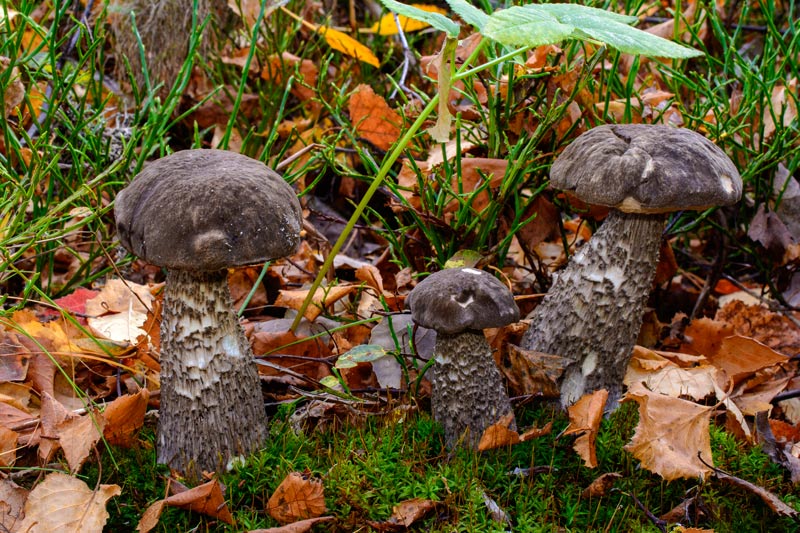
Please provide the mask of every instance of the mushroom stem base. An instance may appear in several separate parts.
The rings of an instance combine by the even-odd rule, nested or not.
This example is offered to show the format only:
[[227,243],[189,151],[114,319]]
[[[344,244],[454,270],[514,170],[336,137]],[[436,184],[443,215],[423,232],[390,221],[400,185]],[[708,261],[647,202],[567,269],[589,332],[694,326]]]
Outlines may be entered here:
[[226,271],[200,273],[172,270],[167,273],[161,328],[161,397],[158,436],[158,461],[197,479],[203,470],[214,471],[225,466],[234,456],[247,454],[258,448],[266,438],[266,420],[260,383],[250,347],[232,307]]
[[[491,349],[482,331],[470,331],[449,335],[438,332],[434,351],[435,363],[432,368],[432,408],[434,419],[444,427],[446,446],[451,449],[460,444],[467,448],[477,449],[482,434],[491,425],[497,423],[502,416],[513,411],[500,373],[494,362]],[[510,429],[517,429],[513,420]]]
[[609,407],[615,408],[621,396],[624,374],[642,322],[644,308],[650,292],[657,263],[665,215],[633,214],[612,210],[600,229],[573,257],[557,278],[544,300],[531,314],[531,325],[520,343],[524,349],[559,355],[574,361],[567,365],[560,383],[561,402],[566,408],[587,393],[604,388],[609,392]]

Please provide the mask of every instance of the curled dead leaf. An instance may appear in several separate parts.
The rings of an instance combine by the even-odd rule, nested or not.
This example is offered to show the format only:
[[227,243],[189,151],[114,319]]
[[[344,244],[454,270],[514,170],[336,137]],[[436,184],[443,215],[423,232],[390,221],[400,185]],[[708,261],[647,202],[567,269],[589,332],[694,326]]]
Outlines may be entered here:
[[324,498],[324,489],[322,481],[310,478],[308,474],[297,472],[292,472],[284,479],[271,496],[266,507],[267,512],[276,520],[284,524],[295,522],[299,520],[318,517],[327,511]]

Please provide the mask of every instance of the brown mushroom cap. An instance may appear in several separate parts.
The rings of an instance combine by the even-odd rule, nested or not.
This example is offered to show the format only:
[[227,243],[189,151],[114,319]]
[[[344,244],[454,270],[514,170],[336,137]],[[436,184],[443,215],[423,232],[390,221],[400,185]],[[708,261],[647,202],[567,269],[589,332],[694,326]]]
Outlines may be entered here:
[[260,262],[289,255],[297,248],[303,215],[294,191],[278,174],[261,162],[240,154],[221,150],[200,149],[177,152],[148,164],[115,199],[115,212],[118,234],[122,245],[132,253],[151,263],[171,269],[209,271]]
[[700,210],[715,206],[731,205],[740,199],[742,192],[742,182],[736,167],[722,150],[703,136],[690,130],[659,125],[631,124],[627,125],[607,125],[594,128],[581,135],[568,146],[552,165],[550,175],[552,187],[571,192],[578,198],[589,203],[608,206],[630,213],[661,213],[682,210]]
[[493,276],[483,271],[472,268],[450,268],[432,274],[417,285],[407,296],[406,307],[411,309],[413,321],[419,325],[442,333],[451,335],[468,330],[481,330],[487,328],[500,327],[518,320],[519,310],[509,289]]

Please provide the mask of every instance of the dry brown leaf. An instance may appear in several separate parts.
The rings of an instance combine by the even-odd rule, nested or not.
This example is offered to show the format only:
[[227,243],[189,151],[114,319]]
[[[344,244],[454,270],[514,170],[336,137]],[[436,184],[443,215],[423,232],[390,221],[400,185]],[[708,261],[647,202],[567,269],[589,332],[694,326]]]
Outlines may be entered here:
[[75,416],[60,403],[51,395],[45,392],[42,395],[41,417],[42,439],[39,446],[38,455],[44,461],[49,461],[60,446],[58,427],[61,423],[70,418]]
[[507,360],[510,366],[504,364],[499,367],[509,381],[509,387],[515,396],[533,395],[545,398],[559,398],[559,389],[557,383],[563,373],[565,366],[571,361],[566,358],[523,349],[510,343],[507,347]]
[[11,532],[19,531],[16,526],[18,521],[21,521],[24,517],[24,506],[29,493],[27,489],[21,487],[8,478],[4,478],[0,480],[0,530]]
[[0,56],[0,71],[4,79],[8,80],[4,90],[4,103],[3,118],[9,117],[15,108],[23,102],[25,94],[25,87],[21,79],[19,71],[16,66],[12,67],[9,75],[6,75],[6,72],[9,68],[11,64],[11,59],[4,56]]
[[736,334],[754,339],[781,353],[791,356],[800,354],[800,330],[789,318],[778,313],[774,313],[760,305],[749,305],[737,300],[733,300],[724,305],[716,314],[715,320],[725,322],[731,329],[730,335]]
[[723,340],[719,349],[714,355],[709,357],[709,361],[737,383],[752,374],[769,366],[788,361],[788,357],[777,352],[765,345],[751,338],[739,336],[731,336]]
[[283,78],[282,72],[286,67],[290,67],[291,73],[296,67],[304,83],[295,82],[291,85],[291,93],[301,101],[304,105],[308,105],[313,109],[317,109],[320,105],[319,101],[314,100],[315,92],[313,88],[317,85],[317,81],[319,72],[315,63],[308,59],[302,59],[295,55],[288,52],[283,52],[280,56],[276,55],[272,55],[267,58],[266,64],[261,72],[261,78],[272,81],[276,84],[281,85],[287,82]]
[[126,447],[134,444],[136,431],[143,426],[145,415],[150,394],[147,389],[142,389],[136,394],[120,396],[107,405],[103,414],[106,421],[104,435],[109,444]]
[[582,495],[583,498],[594,498],[603,497],[610,491],[617,479],[623,478],[621,474],[614,472],[610,473],[604,473],[594,480],[592,482],[587,488],[583,490]]
[[109,279],[97,295],[85,302],[85,313],[91,316],[100,316],[107,313],[126,313],[130,311],[146,314],[150,308],[150,304],[153,299],[149,286],[136,284],[132,282],[119,279]]
[[94,447],[101,438],[105,424],[105,418],[99,413],[91,413],[78,417],[68,418],[56,426],[59,441],[72,473],[78,472]]
[[16,333],[8,331],[0,330],[0,382],[19,381],[23,381],[26,377],[31,356],[29,351],[20,340]]
[[635,401],[639,408],[639,422],[632,440],[624,449],[634,455],[641,463],[644,468],[659,475],[667,481],[682,478],[703,477],[712,470],[698,459],[698,452],[707,464],[712,464],[712,456],[710,448],[709,423],[713,407],[704,407],[691,402],[654,393],[639,384],[633,384],[622,401]]
[[[771,106],[765,106],[764,116],[764,122],[763,141],[770,139],[778,127],[780,128],[790,127],[791,123],[797,118],[798,112],[796,104],[797,84],[797,78],[792,78],[786,86],[782,85],[777,85],[773,88],[771,98]],[[774,117],[778,118],[781,123],[777,124]]]
[[684,342],[680,345],[679,350],[684,353],[702,355],[707,357],[711,357],[716,354],[722,344],[723,339],[734,334],[734,330],[732,326],[722,321],[705,318],[694,319],[684,330]]
[[[334,303],[340,299],[348,295],[359,287],[355,285],[337,285],[332,287],[321,287],[317,289],[311,301],[311,303],[305,310],[304,316],[307,320],[312,321],[316,319],[322,312],[325,307]],[[308,290],[281,290],[276,300],[274,305],[286,307],[298,310],[301,308],[309,292]]]
[[[652,391],[674,397],[688,396],[698,401],[714,394],[718,369],[710,364],[704,364],[690,368],[683,368],[668,358],[669,355],[679,355],[662,352],[658,352],[636,345],[634,349],[624,378],[623,383],[629,386],[634,383],[643,383]],[[705,358],[684,354],[679,354],[688,358],[695,358],[700,363],[704,362]]]
[[80,479],[61,473],[49,473],[44,480],[32,489],[25,504],[25,517],[17,530],[32,533],[94,533],[101,533],[109,516],[105,507],[109,499],[120,494],[122,489],[117,485],[100,485],[96,490],[92,490]]
[[143,514],[137,526],[137,532],[146,533],[156,527],[161,513],[165,506],[175,507],[203,514],[220,520],[228,524],[234,524],[233,517],[227,507],[220,483],[216,479],[188,490],[178,483],[171,483],[171,488],[181,491],[164,499],[151,504]]
[[418,520],[422,518],[437,506],[437,502],[420,498],[403,501],[393,507],[392,515],[388,520],[381,522],[374,522],[370,521],[369,525],[379,531],[405,531]]
[[371,86],[364,84],[360,84],[351,95],[348,102],[348,109],[352,123],[355,125],[358,135],[382,150],[387,151],[401,135],[402,119],[398,113],[388,105],[383,97],[375,93]]
[[293,523],[278,527],[263,529],[251,530],[247,533],[304,533],[310,530],[315,525],[318,523],[331,521],[335,520],[333,516],[323,516],[299,521]]
[[324,498],[324,489],[322,481],[310,478],[308,474],[293,472],[286,477],[276,489],[267,503],[266,510],[274,519],[283,524],[295,522],[299,520],[318,517],[327,511]]
[[505,446],[509,446],[520,443],[520,437],[518,432],[509,428],[510,424],[514,421],[514,413],[508,413],[502,417],[499,421],[486,428],[481,436],[478,447],[478,451],[484,451]]
[[2,426],[0,426],[0,468],[5,468],[13,466],[16,461],[16,453],[19,434],[16,432]]
[[[483,186],[488,179],[488,189],[484,189],[474,196],[471,206],[476,213],[480,213],[490,202],[490,189],[498,187],[502,182],[508,166],[508,161],[503,159],[481,158],[462,158],[460,162],[461,168],[461,176],[453,175],[451,183],[452,190],[468,195]],[[444,211],[449,212],[456,211],[459,206],[457,200],[453,199],[445,206]]]
[[573,443],[573,448],[583,460],[586,467],[591,468],[597,468],[596,443],[596,438],[602,419],[604,410],[608,397],[608,390],[601,389],[589,394],[585,395],[568,408],[570,423],[563,435],[581,434]]

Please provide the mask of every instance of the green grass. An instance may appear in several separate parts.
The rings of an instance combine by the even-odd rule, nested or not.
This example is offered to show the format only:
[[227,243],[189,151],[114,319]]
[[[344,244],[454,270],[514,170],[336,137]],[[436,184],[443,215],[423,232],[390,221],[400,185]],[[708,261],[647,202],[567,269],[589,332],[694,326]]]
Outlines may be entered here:
[[[413,525],[413,531],[505,531],[503,526],[493,521],[483,501],[482,492],[492,498],[511,519],[514,531],[635,531],[658,531],[635,505],[631,494],[657,516],[680,504],[686,496],[699,495],[712,514],[695,525],[721,532],[792,531],[796,525],[788,519],[777,519],[760,499],[714,480],[681,480],[668,483],[638,467],[638,463],[621,448],[631,436],[636,422],[635,406],[625,405],[603,424],[598,439],[599,468],[587,469],[571,448],[573,438],[557,438],[567,420],[545,408],[525,413],[524,419],[540,427],[552,419],[555,425],[551,434],[514,447],[477,454],[463,450],[449,455],[443,448],[443,434],[425,413],[411,413],[404,417],[374,416],[359,422],[337,421],[322,431],[294,432],[285,414],[272,422],[269,443],[242,466],[220,477],[227,490],[225,499],[237,522],[233,528],[179,509],[169,509],[162,516],[157,531],[242,531],[279,525],[264,512],[267,500],[287,474],[306,471],[323,482],[328,513],[336,518],[335,522],[318,525],[315,530],[337,532],[370,531],[368,521],[383,522],[391,516],[393,506],[407,499],[422,498],[440,502],[435,512]],[[141,432],[142,445],[129,450],[113,450],[119,470],[104,456],[101,481],[123,485],[122,495],[110,501],[108,531],[131,530],[147,506],[165,495],[164,469],[155,465],[152,428]],[[716,466],[784,496],[784,501],[796,507],[800,502],[785,474],[757,448],[742,444],[715,426],[711,434]],[[594,479],[606,471],[622,474],[612,491],[602,498],[584,499],[580,493]],[[525,476],[510,474],[515,468],[547,467],[551,470]],[[90,487],[97,481],[97,468],[92,464],[83,475]]]

